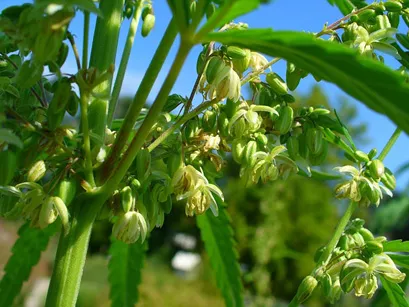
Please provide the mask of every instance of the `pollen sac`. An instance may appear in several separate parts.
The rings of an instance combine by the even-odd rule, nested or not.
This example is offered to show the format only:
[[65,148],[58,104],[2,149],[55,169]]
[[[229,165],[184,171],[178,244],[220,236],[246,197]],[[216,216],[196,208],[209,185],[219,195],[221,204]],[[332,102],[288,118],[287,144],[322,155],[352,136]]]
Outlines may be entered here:
[[44,161],[42,160],[41,160],[34,163],[29,170],[27,174],[27,180],[31,182],[36,182],[42,179],[44,176],[46,172],[46,166]]

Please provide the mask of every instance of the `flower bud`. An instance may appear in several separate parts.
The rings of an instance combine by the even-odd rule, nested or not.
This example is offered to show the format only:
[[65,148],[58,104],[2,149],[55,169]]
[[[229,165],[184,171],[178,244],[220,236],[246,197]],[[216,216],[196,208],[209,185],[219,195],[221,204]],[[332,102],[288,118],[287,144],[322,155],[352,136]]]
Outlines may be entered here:
[[65,203],[64,202],[60,197],[56,196],[54,197],[50,197],[53,204],[54,208],[58,214],[58,216],[59,216],[66,235],[68,233],[70,228],[69,219],[69,215],[68,210]]
[[29,170],[27,174],[27,180],[30,182],[36,182],[42,179],[46,172],[46,168],[45,163],[43,160],[41,160],[34,163]]
[[38,222],[37,226],[42,229],[46,228],[49,224],[53,223],[56,219],[58,214],[54,207],[54,203],[52,197],[48,197],[48,199],[41,205],[40,214],[39,212]]
[[66,110],[68,114],[74,117],[77,113],[79,108],[80,103],[80,99],[76,93],[72,91],[71,91],[68,102],[66,106]]
[[368,163],[369,170],[372,177],[372,178],[376,179],[380,179],[384,174],[385,170],[384,165],[381,160],[376,159]]
[[323,254],[327,248],[326,246],[323,246],[318,249],[317,250],[314,255],[314,262],[317,263],[318,263],[318,262]]
[[372,18],[376,16],[376,14],[375,10],[371,9],[366,9],[368,10],[363,10],[363,11],[357,14],[357,16],[361,22],[365,22]]
[[273,107],[276,103],[274,98],[271,92],[268,88],[262,87],[255,95],[254,103],[257,105],[263,105]]
[[396,188],[396,179],[395,177],[389,168],[385,168],[385,171],[381,178],[381,181],[388,189],[393,190]]
[[318,284],[318,281],[312,276],[306,276],[301,283],[297,291],[296,298],[297,296],[298,303],[302,303],[306,301],[311,295]]
[[200,129],[199,124],[200,119],[196,117],[188,121],[183,132],[184,132],[184,136],[186,140],[196,137]]
[[287,84],[285,82],[278,74],[274,73],[268,73],[266,76],[266,80],[267,82],[275,93],[279,95],[283,95],[287,94],[288,90]]
[[299,156],[299,141],[297,137],[293,135],[289,137],[286,143],[287,147],[287,151],[290,157],[294,160],[296,160]]
[[63,66],[68,56],[69,50],[68,44],[62,43],[58,52],[57,57],[55,61],[58,66],[61,67]]
[[130,186],[126,186],[121,190],[120,195],[121,206],[124,212],[125,213],[129,212],[132,208],[134,204],[134,200],[132,190]]
[[208,132],[214,132],[216,128],[217,117],[217,113],[215,111],[211,110],[208,110],[204,112],[203,119],[202,118],[203,129]]
[[400,13],[398,12],[388,12],[388,14],[387,15],[389,20],[392,27],[397,29],[399,25],[400,21]]
[[115,238],[128,244],[133,243],[137,241],[141,233],[141,228],[138,222],[138,215],[135,211],[130,211],[120,216],[114,224],[112,232]]
[[226,52],[227,56],[228,56],[233,59],[241,59],[245,58],[247,54],[245,50],[239,47],[233,46],[228,46]]
[[308,159],[311,165],[315,166],[320,165],[324,162],[327,156],[328,152],[328,142],[327,142],[324,140],[322,140],[322,143],[321,150],[315,154],[311,153],[310,154]]
[[383,251],[383,244],[381,242],[374,240],[370,241],[367,241],[366,244],[365,248],[371,253],[377,254],[381,254]]
[[365,242],[370,241],[371,241],[375,238],[374,237],[371,231],[367,229],[362,227],[358,231],[363,238]]
[[308,128],[306,134],[306,139],[309,150],[312,154],[316,154],[320,152],[322,150],[323,144],[325,141],[321,130],[316,128]]
[[251,166],[254,164],[255,160],[254,155],[257,151],[257,142],[252,140],[248,142],[244,149],[243,158],[243,163],[249,166]]
[[48,107],[50,111],[54,114],[58,114],[60,112],[64,110],[65,111],[67,105],[70,99],[71,89],[71,84],[68,78],[62,78],[58,83],[58,85],[53,97],[50,102]]
[[231,135],[236,138],[240,138],[248,134],[250,128],[246,121],[243,117],[242,117],[237,120],[237,121],[232,124],[234,125],[229,124],[230,129],[231,131]]
[[141,184],[139,180],[135,179],[132,179],[130,183],[130,185],[131,189],[135,192],[134,193],[140,188],[141,188]]
[[383,29],[387,29],[391,28],[391,25],[389,20],[387,16],[382,14],[383,15],[377,15],[376,18],[376,29],[380,29],[379,30]]
[[203,73],[204,69],[205,69],[206,61],[206,53],[207,52],[203,51],[199,54],[196,65],[196,71],[198,75],[202,73]]
[[257,144],[260,148],[264,148],[268,144],[268,140],[267,136],[263,133],[256,133],[255,135]]
[[243,163],[244,155],[244,151],[247,144],[246,144],[245,140],[239,139],[235,139],[232,144],[232,155],[235,162],[239,164]]
[[233,67],[236,72],[241,76],[248,68],[250,64],[251,58],[251,51],[247,49],[241,49],[245,51],[245,56],[241,58],[237,59],[232,58]]
[[229,135],[228,130],[229,124],[229,120],[227,117],[226,113],[222,111],[219,115],[217,125],[218,123],[218,128],[220,136],[225,137],[226,137]]
[[386,10],[390,12],[400,12],[402,9],[403,8],[402,3],[401,3],[397,1],[387,1],[383,3],[383,4]]
[[292,108],[288,106],[285,106],[280,109],[279,116],[278,120],[275,123],[276,130],[278,130],[281,134],[285,134],[289,132],[293,124],[293,121],[294,113]]
[[358,150],[354,152],[354,155],[357,160],[361,162],[365,162],[365,163],[370,161],[368,155],[365,153],[361,151]]
[[221,76],[221,74],[226,66],[224,62],[220,57],[216,56],[212,56],[208,62],[206,69],[206,74],[205,72],[206,79],[209,84],[213,84],[213,83],[218,76],[220,76],[224,78],[227,74],[225,72],[223,76]]
[[143,19],[143,23],[141,31],[142,36],[144,37],[148,36],[151,31],[153,28],[155,24],[155,16],[152,14],[147,14],[144,20]]

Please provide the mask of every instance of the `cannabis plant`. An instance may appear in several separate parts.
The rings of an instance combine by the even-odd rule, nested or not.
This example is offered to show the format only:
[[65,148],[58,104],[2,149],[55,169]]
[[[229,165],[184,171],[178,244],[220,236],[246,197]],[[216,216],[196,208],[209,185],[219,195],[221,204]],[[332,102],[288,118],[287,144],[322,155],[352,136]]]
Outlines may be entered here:
[[[229,218],[221,189],[217,185],[229,154],[240,167],[240,175],[248,186],[300,175],[325,180],[339,180],[334,192],[336,198],[349,200],[349,204],[329,242],[316,252],[316,267],[302,282],[289,306],[298,306],[319,288],[324,299],[334,303],[346,292],[371,299],[381,282],[394,306],[409,306],[399,283],[406,278],[397,265],[407,265],[406,257],[393,252],[409,252],[408,243],[373,235],[361,219],[351,219],[357,206],[378,206],[385,195],[391,195],[396,183],[394,175],[382,162],[403,129],[409,133],[409,114],[408,99],[409,36],[397,31],[399,24],[409,26],[409,0],[397,0],[369,3],[359,0],[328,1],[337,5],[345,16],[315,33],[276,31],[269,29],[251,29],[247,24],[231,22],[262,5],[262,0],[167,0],[173,14],[124,118],[112,120],[139,24],[143,38],[155,30],[155,6],[166,4],[140,0],[65,0],[36,0],[32,3],[5,8],[0,15],[0,156],[0,214],[6,218],[25,220],[0,284],[0,306],[10,306],[51,237],[59,233],[58,248],[45,306],[75,306],[91,232],[95,219],[112,221],[112,243],[109,262],[112,306],[133,306],[137,300],[137,290],[148,235],[163,223],[173,206],[183,206],[187,216],[195,218],[227,306],[243,306],[242,285]],[[336,84],[346,93],[394,121],[398,127],[382,151],[360,152],[341,119],[323,107],[292,108],[293,92],[307,75]],[[190,93],[170,94],[188,55],[195,45],[202,45],[196,67],[197,77]],[[339,174],[319,172],[317,167],[325,161],[329,145],[343,150],[350,163],[336,168]],[[145,108],[146,102],[171,47],[176,42],[179,46],[174,60],[161,87],[149,108]],[[120,63],[115,63],[123,19],[131,20]],[[76,59],[77,73],[66,74],[64,62],[71,51]],[[72,33],[69,26],[75,16],[84,19],[83,33]],[[401,66],[397,72],[386,66],[381,52],[393,56]],[[273,63],[286,60],[287,70],[283,77],[274,72]],[[79,117],[79,127],[66,126],[63,121],[67,114]],[[95,29],[90,29],[90,14],[97,16]],[[83,39],[82,50],[77,49],[76,41]]]

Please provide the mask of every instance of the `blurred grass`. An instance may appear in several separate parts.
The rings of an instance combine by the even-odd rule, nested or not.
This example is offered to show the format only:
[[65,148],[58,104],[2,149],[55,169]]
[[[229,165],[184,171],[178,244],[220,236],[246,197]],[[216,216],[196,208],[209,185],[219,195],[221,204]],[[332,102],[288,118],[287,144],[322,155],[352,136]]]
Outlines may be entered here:
[[[159,253],[152,256],[148,256],[142,274],[143,281],[139,289],[140,294],[138,306],[148,307],[176,307],[185,306],[206,307],[220,307],[224,306],[223,300],[216,286],[213,274],[206,260],[200,265],[195,279],[186,279],[174,273]],[[77,305],[79,307],[110,307],[108,277],[108,257],[103,255],[92,255],[87,259]],[[51,275],[52,261],[55,251],[56,245],[54,241],[42,256],[40,262],[34,269],[29,281],[25,283],[22,295],[16,301],[14,306],[25,306],[24,301],[38,281]],[[7,222],[0,219],[0,279],[4,267],[11,253],[10,249],[17,238],[18,223]],[[38,306],[42,306],[43,302],[39,302]]]
[[[212,277],[207,275],[206,270],[207,264],[202,265],[199,269],[199,278],[194,280],[187,280],[173,273],[171,269],[159,259],[156,257],[148,258],[143,271],[143,281],[139,289],[140,293],[138,306],[151,307],[160,307],[164,306],[171,307],[189,306],[206,307],[210,306],[219,307],[224,306],[223,301],[213,281],[207,280]],[[107,277],[108,273],[107,268],[108,258],[100,256],[92,256],[87,260],[78,303],[77,307],[91,307],[98,306],[105,307],[110,306],[109,297],[109,287],[107,283]]]

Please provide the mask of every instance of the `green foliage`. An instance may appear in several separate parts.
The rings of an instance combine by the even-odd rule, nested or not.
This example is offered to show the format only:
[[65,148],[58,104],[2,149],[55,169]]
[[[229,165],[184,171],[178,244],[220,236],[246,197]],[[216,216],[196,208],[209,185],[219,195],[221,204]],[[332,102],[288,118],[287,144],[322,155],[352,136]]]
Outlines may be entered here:
[[[290,299],[295,292],[298,282],[311,271],[315,264],[313,258],[315,251],[325,243],[329,236],[337,217],[336,208],[330,204],[332,199],[331,190],[324,184],[320,182],[301,177],[293,177],[284,182],[277,182],[263,186],[258,186],[247,189],[241,188],[240,182],[231,177],[226,188],[226,197],[230,203],[229,210],[231,215],[235,217],[234,229],[236,233],[238,242],[238,249],[241,256],[241,261],[247,265],[249,270],[245,277],[247,287],[251,293],[260,299],[272,296],[283,299]],[[317,193],[310,193],[313,189]],[[303,229],[302,233],[298,229]]]
[[135,306],[138,300],[138,287],[141,282],[141,272],[144,262],[145,255],[147,248],[147,243],[142,244],[138,242],[131,244],[127,244],[112,238],[112,242],[109,251],[111,257],[109,263],[109,280],[111,287],[110,292],[111,306],[118,307],[128,307]]
[[409,87],[402,76],[383,65],[372,60],[364,58],[355,51],[341,45],[327,42],[316,38],[310,34],[280,31],[274,31],[266,29],[256,30],[234,30],[221,33],[211,33],[206,36],[206,41],[216,41],[226,44],[247,48],[273,56],[282,57],[303,69],[325,80],[337,85],[347,93],[359,100],[375,111],[386,115],[405,131],[409,133],[409,105],[401,103],[409,94]]
[[0,127],[0,143],[4,142],[8,144],[18,146],[16,147],[22,148],[23,146],[23,144],[21,140],[14,134],[12,130],[8,129],[1,129]]
[[[275,192],[256,196],[260,206],[250,208],[241,198],[239,207],[246,206],[242,220],[249,218],[251,241],[248,282],[264,295],[269,293],[271,273],[284,285],[279,289],[287,299],[298,292],[289,305],[295,306],[308,298],[318,282],[329,285],[323,296],[333,302],[354,289],[356,296],[372,297],[378,286],[378,276],[383,274],[396,284],[402,282],[405,276],[383,252],[384,237],[375,237],[359,218],[349,221],[357,207],[379,206],[382,198],[396,188],[396,178],[382,162],[403,130],[409,131],[409,106],[403,103],[409,94],[409,73],[403,66],[397,73],[386,67],[379,51],[392,55],[408,68],[406,51],[409,40],[404,34],[396,34],[400,16],[409,27],[409,2],[396,1],[378,2],[356,11],[324,28],[315,35],[293,32],[276,32],[269,30],[248,30],[248,24],[230,22],[266,2],[260,0],[168,1],[173,16],[126,114],[112,126],[111,122],[140,18],[143,38],[153,31],[156,18],[151,1],[99,0],[98,8],[91,0],[44,0],[5,9],[0,15],[0,145],[2,156],[11,162],[2,164],[1,194],[20,197],[11,211],[13,198],[1,207],[1,214],[31,220],[30,227],[45,228],[59,218],[66,227],[60,239],[46,306],[72,306],[76,303],[91,232],[96,219],[113,221],[112,236],[130,245],[114,241],[110,250],[112,257],[110,264],[111,298],[114,306],[133,306],[138,298],[137,289],[146,246],[136,244],[165,223],[165,216],[171,213],[174,200],[183,203],[186,216],[197,216],[197,223],[227,306],[243,306],[243,289],[233,234],[222,191],[215,183],[215,178],[221,178],[230,152],[240,168],[240,195],[244,195],[249,187],[289,178],[289,184],[276,183]],[[380,154],[374,149],[367,153],[357,150],[350,131],[335,111],[331,113],[326,104],[291,105],[297,100],[291,93],[309,73],[317,80],[330,81],[377,112],[385,114],[399,126]],[[331,192],[320,183],[290,176],[296,174],[323,180],[337,179],[328,170],[327,156],[333,154],[331,144],[342,150],[349,163],[335,169],[349,177],[335,187],[335,197],[351,201],[316,264],[301,258],[302,253],[312,254],[326,239],[321,228],[310,233],[311,225],[333,226],[331,209],[322,207],[322,201],[330,202]],[[204,43],[197,62],[197,77],[189,96],[169,96],[191,50],[199,43]],[[160,89],[149,110],[142,110],[178,33],[180,45],[174,60]],[[79,10],[85,11],[81,58],[75,36],[67,30]],[[115,63],[123,20],[133,16],[119,70],[115,75]],[[367,4],[361,0],[333,1],[346,14]],[[66,74],[63,67],[71,47],[78,71],[73,74]],[[286,82],[270,67],[282,58],[287,60]],[[75,128],[62,125],[66,113],[75,116],[80,108],[80,123]],[[298,291],[284,283],[291,278],[302,279],[297,273],[309,276]],[[16,249],[1,285],[7,281],[21,251]],[[194,110],[190,110],[197,92],[205,98]],[[398,301],[395,285],[387,285],[393,302]],[[12,298],[22,285],[21,280],[17,286],[2,295]],[[90,12],[97,14],[95,29],[90,29]],[[88,61],[89,35],[94,34],[91,54]],[[27,268],[20,275],[26,278],[33,261],[29,259]],[[277,241],[288,233],[297,239]],[[406,266],[406,260],[394,255],[396,262]],[[171,114],[179,104],[183,105],[180,114]],[[269,62],[261,53],[278,57]],[[389,246],[390,250],[401,248],[405,243]],[[304,214],[304,209],[314,210],[313,214]],[[42,75],[48,70],[53,78]],[[247,93],[242,89],[247,85],[251,88]],[[65,181],[73,183],[58,188]],[[303,214],[294,214],[289,207]],[[111,87],[116,74],[113,94]]]
[[385,242],[383,244],[384,251],[387,252],[409,252],[409,241],[395,240],[391,241]]
[[201,236],[208,254],[210,262],[214,270],[217,283],[225,300],[226,306],[231,307],[237,307],[244,306],[242,294],[243,286],[242,287],[240,268],[238,262],[238,257],[233,237],[233,233],[230,225],[231,221],[223,203],[219,201],[219,216],[215,217],[212,213],[208,211],[204,214],[197,217],[197,224],[201,231]]
[[54,235],[57,230],[57,225],[54,223],[43,230],[30,228],[29,223],[25,223],[18,231],[19,236],[12,249],[13,254],[8,261],[4,269],[5,273],[0,282],[0,306],[12,306],[14,300],[20,292],[24,282],[29,278],[32,268],[37,264],[40,259],[41,254],[46,248],[50,238]]
[[210,23],[214,29],[220,27],[234,19],[240,16],[248,13],[256,9],[261,3],[266,1],[258,0],[225,0],[219,9],[212,15],[204,26],[205,27]]
[[389,257],[393,260],[396,265],[403,267],[407,269],[409,268],[409,256],[404,254],[389,254]]
[[334,5],[335,4],[344,15],[351,13],[351,12],[355,7],[351,2],[350,0],[326,0],[332,5]]
[[405,293],[399,285],[400,284],[393,283],[381,276],[380,278],[383,286],[386,291],[390,301],[394,307],[404,307],[409,306],[409,304],[405,296]]

